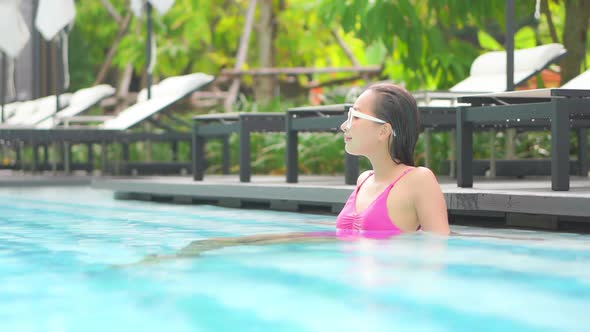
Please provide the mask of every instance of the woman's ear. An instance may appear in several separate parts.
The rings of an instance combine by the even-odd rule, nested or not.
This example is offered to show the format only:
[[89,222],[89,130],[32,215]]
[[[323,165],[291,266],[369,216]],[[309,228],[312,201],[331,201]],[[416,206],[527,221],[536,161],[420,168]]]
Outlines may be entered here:
[[396,136],[395,130],[392,127],[389,123],[387,123],[381,127],[381,132],[379,133],[390,139],[391,139]]

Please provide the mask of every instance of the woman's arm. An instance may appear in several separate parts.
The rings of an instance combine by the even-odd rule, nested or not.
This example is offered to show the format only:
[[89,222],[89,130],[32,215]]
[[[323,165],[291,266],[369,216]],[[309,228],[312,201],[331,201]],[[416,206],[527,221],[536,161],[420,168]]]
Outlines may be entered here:
[[235,237],[223,237],[192,241],[189,245],[180,250],[175,256],[180,257],[197,256],[203,252],[226,247],[245,245],[261,245],[270,244],[293,243],[325,242],[336,239],[334,235],[330,236],[330,232],[292,232],[294,233],[256,235]]
[[446,204],[441,188],[435,176],[429,168],[419,167],[413,172],[418,172],[414,178],[416,182],[414,186],[414,198],[416,213],[422,230],[445,235],[451,234],[448,221],[448,216]]
[[335,241],[336,237],[332,232],[292,232],[294,233],[273,234],[231,237],[223,237],[206,239],[193,241],[188,245],[175,254],[169,255],[149,255],[139,262],[132,264],[117,267],[127,267],[135,265],[140,265],[155,264],[177,259],[198,257],[203,252],[234,246],[251,245],[263,245],[287,243],[309,243],[328,242]]

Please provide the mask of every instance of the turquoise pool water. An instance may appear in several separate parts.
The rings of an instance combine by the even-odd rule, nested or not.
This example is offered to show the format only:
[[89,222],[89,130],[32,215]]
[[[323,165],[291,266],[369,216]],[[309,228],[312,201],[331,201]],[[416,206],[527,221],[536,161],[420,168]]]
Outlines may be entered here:
[[82,188],[0,189],[0,331],[587,331],[590,324],[590,237],[583,235],[457,227],[452,229],[461,233],[524,238],[520,240],[463,236],[446,239],[420,234],[405,235],[388,240],[337,241],[326,243],[297,243],[230,247],[209,251],[196,258],[171,260],[157,264],[113,268],[113,265],[137,263],[149,254],[173,254],[194,240],[218,237],[309,231],[333,230],[335,217],[265,211],[113,200],[111,192]]

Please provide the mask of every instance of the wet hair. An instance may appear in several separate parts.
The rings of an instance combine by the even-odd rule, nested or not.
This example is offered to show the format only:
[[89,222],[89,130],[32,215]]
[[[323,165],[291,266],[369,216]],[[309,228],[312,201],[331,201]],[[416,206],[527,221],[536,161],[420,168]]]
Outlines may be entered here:
[[389,144],[389,152],[393,161],[398,164],[402,163],[410,166],[414,166],[414,154],[415,148],[420,132],[420,125],[418,107],[415,99],[408,91],[401,87],[390,83],[378,83],[367,88],[376,94],[374,108],[374,112],[376,117],[385,121],[391,125],[393,132]]

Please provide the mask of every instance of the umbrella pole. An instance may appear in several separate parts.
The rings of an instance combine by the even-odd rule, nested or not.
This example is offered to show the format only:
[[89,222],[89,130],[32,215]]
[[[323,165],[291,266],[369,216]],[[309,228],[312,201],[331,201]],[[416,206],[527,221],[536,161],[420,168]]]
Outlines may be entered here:
[[5,119],[4,118],[5,103],[6,89],[6,76],[7,78],[6,71],[7,71],[6,56],[3,52],[0,52],[2,70],[1,85],[2,83],[0,94],[0,103],[1,107],[0,122],[3,123]]
[[148,100],[151,99],[151,95],[152,77],[153,74],[150,69],[152,50],[153,27],[152,20],[152,5],[148,0],[146,4],[147,24],[147,43],[146,47],[147,55],[146,63],[147,77],[147,96]]
[[[41,74],[41,40],[40,35],[37,29],[32,29],[31,33],[32,37],[33,69],[33,88],[32,99],[36,99],[41,97],[41,85],[42,87],[41,79],[42,75]],[[37,13],[39,2],[38,0],[33,0],[33,13]]]
[[506,84],[507,91],[514,91],[514,39],[515,29],[514,25],[515,11],[515,0],[506,0],[506,38],[505,45],[506,43],[507,60],[506,64],[507,76],[507,86]]
[[57,36],[56,45],[56,64],[57,68],[56,73],[56,81],[55,88],[56,102],[56,106],[55,110],[53,114],[53,119],[55,120],[56,113],[60,110],[60,94],[62,89],[63,83],[63,67],[64,67],[62,54],[62,40],[63,36],[60,31]]

